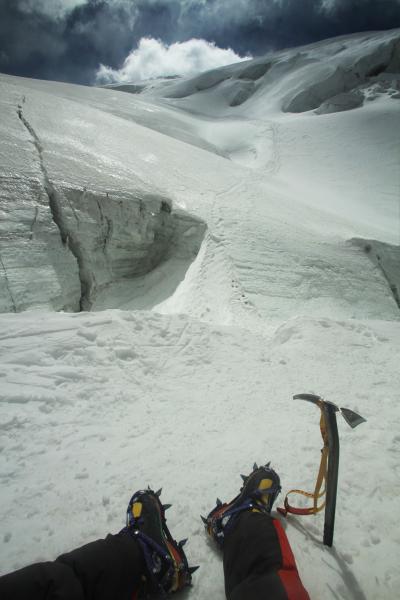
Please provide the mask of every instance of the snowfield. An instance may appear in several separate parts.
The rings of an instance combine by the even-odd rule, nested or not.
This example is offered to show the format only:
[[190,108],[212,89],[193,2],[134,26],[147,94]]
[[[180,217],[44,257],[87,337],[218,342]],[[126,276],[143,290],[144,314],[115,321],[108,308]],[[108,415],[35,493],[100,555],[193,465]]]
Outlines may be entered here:
[[270,461],[280,474],[284,493],[293,488],[313,490],[320,457],[319,415],[314,406],[291,400],[294,393],[311,392],[361,413],[368,421],[353,431],[340,420],[341,456],[334,547],[322,546],[323,517],[288,517],[284,522],[304,584],[313,599],[390,600],[400,587],[400,534],[397,524],[400,507],[400,178],[400,30],[346,36],[204,73],[197,78],[102,89],[0,76],[0,383],[1,573],[45,559],[122,528],[130,493],[147,485],[163,488],[163,500],[173,503],[167,521],[176,539],[188,537],[188,563],[201,565],[188,598],[224,600],[221,557],[206,539],[200,517],[214,507],[215,499],[230,500],[240,487],[240,473],[248,473],[253,463]]

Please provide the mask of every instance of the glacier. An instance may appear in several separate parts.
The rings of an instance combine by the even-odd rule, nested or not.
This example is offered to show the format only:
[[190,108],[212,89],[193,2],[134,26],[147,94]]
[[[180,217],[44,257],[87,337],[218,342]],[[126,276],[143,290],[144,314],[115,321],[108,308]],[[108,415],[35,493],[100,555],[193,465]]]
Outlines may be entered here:
[[318,424],[313,408],[291,402],[293,394],[310,391],[361,413],[368,421],[354,432],[340,426],[341,460],[334,548],[322,547],[322,515],[307,519],[288,518],[284,523],[306,588],[312,598],[390,599],[398,589],[399,444],[400,276],[399,132],[400,30],[355,34],[282,51],[185,79],[158,80],[98,88],[0,75],[0,450],[1,514],[0,557],[4,571],[45,559],[122,527],[126,500],[134,490],[149,484],[163,488],[166,501],[174,503],[167,521],[176,538],[189,537],[189,563],[200,564],[191,595],[199,600],[224,598],[222,564],[208,546],[198,515],[206,513],[217,496],[228,499],[238,491],[239,474],[256,462],[271,461],[281,476],[284,491],[294,487],[313,489],[319,461],[320,442]]

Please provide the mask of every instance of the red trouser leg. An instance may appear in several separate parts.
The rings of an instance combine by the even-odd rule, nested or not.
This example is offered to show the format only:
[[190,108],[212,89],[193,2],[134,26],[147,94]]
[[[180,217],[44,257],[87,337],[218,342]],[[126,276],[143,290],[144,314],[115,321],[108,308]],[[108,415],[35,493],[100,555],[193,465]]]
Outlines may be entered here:
[[238,518],[231,531],[227,534],[224,544],[224,568],[226,596],[228,600],[309,600],[309,597],[301,582],[289,543],[279,522],[266,514],[244,511]]

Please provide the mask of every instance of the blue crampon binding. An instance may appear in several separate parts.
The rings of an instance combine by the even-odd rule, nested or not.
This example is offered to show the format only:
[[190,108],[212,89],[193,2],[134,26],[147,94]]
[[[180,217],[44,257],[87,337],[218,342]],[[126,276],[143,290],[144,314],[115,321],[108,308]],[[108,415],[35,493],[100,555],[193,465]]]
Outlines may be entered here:
[[252,473],[248,476],[241,475],[244,483],[239,494],[230,503],[222,503],[218,498],[216,507],[211,511],[207,517],[202,517],[207,533],[222,547],[226,535],[234,525],[237,517],[240,513],[246,510],[253,510],[269,514],[277,497],[281,490],[280,479],[277,473],[270,466],[270,462],[259,468],[255,462]]
[[187,540],[183,540],[178,543],[172,537],[166,524],[165,512],[171,505],[163,505],[160,500],[161,489],[155,492],[149,488],[145,490],[140,490],[133,495],[128,505],[126,519],[126,530],[136,539],[142,550],[146,565],[148,578],[146,587],[149,592],[157,592],[165,597],[170,593],[191,585],[191,576],[198,567],[189,567],[183,547]]

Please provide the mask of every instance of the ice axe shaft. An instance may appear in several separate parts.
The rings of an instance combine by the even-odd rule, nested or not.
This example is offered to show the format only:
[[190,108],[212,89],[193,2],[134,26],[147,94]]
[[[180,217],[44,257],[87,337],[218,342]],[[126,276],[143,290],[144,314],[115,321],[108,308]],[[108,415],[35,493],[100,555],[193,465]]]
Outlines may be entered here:
[[328,444],[329,448],[328,455],[328,468],[326,484],[326,498],[323,541],[324,545],[331,547],[333,542],[337,493],[339,461],[339,440],[336,416],[336,407],[328,403],[323,403],[322,409],[325,413],[325,421],[327,424]]

